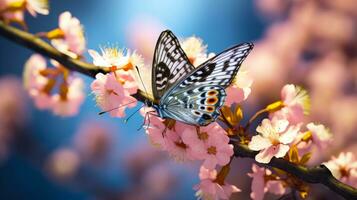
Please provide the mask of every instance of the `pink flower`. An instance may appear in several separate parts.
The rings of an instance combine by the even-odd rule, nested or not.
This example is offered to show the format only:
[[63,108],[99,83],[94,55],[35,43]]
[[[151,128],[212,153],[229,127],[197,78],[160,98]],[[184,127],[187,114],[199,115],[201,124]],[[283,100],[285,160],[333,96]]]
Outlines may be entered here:
[[[31,56],[25,64],[23,77],[25,88],[33,99],[34,99],[36,107],[40,109],[45,109],[52,110],[55,114],[63,116],[72,116],[78,113],[78,110],[84,99],[83,86],[82,78],[76,78],[58,63],[53,61],[54,68],[46,68],[46,60],[41,56],[37,54]],[[54,92],[59,85],[58,92]]]
[[[144,113],[145,119],[144,118],[147,127],[145,127],[146,134],[147,134],[150,140],[151,144],[152,144],[161,148],[164,148],[164,139],[163,134],[162,134],[165,128],[165,124],[163,122],[164,120],[160,118],[153,115],[147,114],[147,117],[145,116],[148,111],[146,110],[149,109],[144,107],[144,108],[140,110]],[[167,130],[170,131],[170,130],[171,129]]]
[[206,155],[204,157],[204,161],[203,166],[208,169],[213,169],[218,165],[223,166],[229,163],[231,157],[234,153],[233,149],[233,145],[229,144],[229,138],[223,128],[220,126],[215,122],[207,126],[208,127],[203,127],[201,128],[201,132],[207,132],[208,136],[208,138],[205,142],[206,151]]
[[245,100],[246,100],[249,95],[251,92],[251,88],[250,88],[253,82],[253,80],[248,75],[246,72],[242,72],[240,71],[237,75],[234,82],[226,89],[227,95],[225,102],[226,105],[231,105],[234,103],[240,103]]
[[215,170],[211,170],[207,169],[203,166],[201,166],[199,176],[201,181],[200,184],[196,185],[193,189],[197,190],[196,195],[199,199],[210,200],[229,199],[232,194],[233,193],[242,191],[240,189],[233,185],[229,184],[225,182],[222,185],[216,182],[217,175],[217,171]]
[[41,71],[47,68],[46,63],[46,61],[41,55],[37,54],[33,54],[28,60],[25,64],[24,68],[23,77],[24,85],[25,89],[29,92],[30,96],[34,99],[36,107],[40,109],[46,109],[50,108],[52,103],[51,101],[51,97],[48,91],[44,90],[43,88],[48,84],[50,80],[46,77],[41,75]]
[[345,183],[354,187],[357,187],[357,161],[355,157],[352,152],[346,152],[348,153],[341,152],[337,158],[333,156],[331,160],[323,164],[331,171],[331,172],[335,178],[336,178]]
[[132,53],[129,51],[126,52],[126,55],[124,55],[124,52],[113,47],[114,48],[107,48],[101,49],[102,55],[97,52],[93,50],[88,51],[93,59],[93,64],[103,67],[113,67],[113,68],[117,81],[122,84],[125,89],[131,94],[135,94],[137,91],[139,82],[136,78],[136,70],[134,70],[135,65],[136,66],[141,69],[144,66],[142,57],[134,52]]
[[83,103],[85,96],[83,90],[83,81],[81,78],[77,77],[70,81],[68,86],[65,86],[68,88],[65,94],[61,94],[61,93],[53,95],[52,98],[52,108],[53,112],[57,115],[64,116],[73,116],[77,114],[79,110],[80,105]]
[[[162,134],[164,134],[164,150],[168,151],[169,154],[174,158],[179,161],[192,160],[195,158],[195,157],[191,148],[189,148],[187,144],[185,144],[182,138],[182,133],[177,131],[171,130],[166,132]],[[162,132],[164,131],[163,129]],[[188,131],[190,130],[185,130]]]
[[312,138],[313,143],[317,145],[317,147],[321,149],[327,147],[327,145],[331,143],[332,139],[332,135],[331,133],[324,125],[320,124],[309,123],[306,127],[311,132]]
[[271,114],[270,117],[271,119],[275,117],[279,118],[280,119],[286,119],[288,120],[290,124],[296,124],[302,122],[303,120],[304,115],[305,115],[309,114],[310,106],[310,99],[306,91],[302,88],[298,86],[296,86],[292,84],[288,84],[283,87],[281,93],[281,98],[283,102],[284,106],[283,108]]
[[48,15],[49,11],[48,1],[46,0],[4,0],[0,1],[0,8],[1,14],[5,21],[16,22],[21,24],[24,25],[24,14],[25,8],[34,18],[37,14],[37,13],[45,15]]
[[[59,28],[52,31],[48,33],[49,37],[51,40],[52,45],[56,47],[60,51],[74,58],[82,55],[85,49],[86,43],[83,32],[83,28],[78,19],[72,16],[70,12],[66,11],[59,16]],[[54,34],[51,36],[51,32]]]
[[268,119],[264,119],[261,125],[257,127],[256,131],[261,134],[252,137],[251,141],[248,145],[249,149],[256,151],[260,151],[255,158],[256,161],[262,163],[269,163],[273,157],[280,158],[284,156],[288,151],[290,149],[289,144],[293,142],[301,126],[290,126],[288,129],[289,122],[286,120],[279,120],[275,119],[271,121]]
[[[150,125],[147,130],[149,136],[152,141],[160,146],[164,150],[166,151],[173,157],[178,161],[193,160],[201,158],[203,150],[204,149],[203,144],[191,137],[192,135],[196,135],[196,131],[195,127],[179,122],[174,122],[174,126],[170,127],[164,124],[164,121],[155,116],[150,116]],[[194,143],[197,141],[199,143]]]
[[187,125],[181,127],[188,127],[185,129],[183,129],[182,134],[182,138],[183,142],[187,145],[188,151],[190,151],[191,156],[192,154],[193,159],[200,160],[205,158],[207,153],[206,146],[206,142],[208,138],[208,133],[204,131],[200,131],[200,130],[194,127],[189,127]]
[[196,128],[196,127],[179,122],[176,121],[173,127],[166,127],[163,120],[153,115],[149,115],[150,126],[145,130],[153,144],[160,146],[164,150],[168,151],[169,154],[180,160],[204,160],[203,166],[209,169],[214,169],[216,165],[223,166],[230,162],[230,158],[233,154],[233,145],[229,145],[229,138],[223,128],[220,127],[217,123],[213,123],[205,127]]
[[136,99],[130,95],[131,93],[123,87],[123,85],[118,81],[116,76],[114,73],[110,73],[106,74],[98,73],[95,80],[91,83],[91,88],[95,96],[98,106],[104,111],[108,111],[112,117],[125,117],[125,109],[128,107],[132,107],[136,106]]
[[285,189],[282,184],[281,181],[277,180],[271,180],[267,181],[265,176],[270,176],[272,173],[269,169],[263,168],[258,167],[257,165],[253,164],[252,167],[252,173],[248,173],[249,177],[253,178],[251,188],[251,192],[250,197],[255,200],[263,200],[265,193],[269,191],[270,192],[279,195],[281,195],[285,193]]

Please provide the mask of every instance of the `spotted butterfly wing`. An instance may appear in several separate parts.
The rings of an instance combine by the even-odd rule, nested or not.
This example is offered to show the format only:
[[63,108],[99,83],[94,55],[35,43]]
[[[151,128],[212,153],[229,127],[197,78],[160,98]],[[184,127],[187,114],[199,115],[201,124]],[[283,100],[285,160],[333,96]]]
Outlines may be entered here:
[[207,61],[194,70],[168,91],[164,95],[160,102],[161,105],[165,105],[166,109],[163,110],[163,114],[169,117],[189,124],[202,125],[207,125],[215,120],[219,115],[219,110],[224,102],[226,94],[224,89],[230,85],[239,69],[243,61],[247,56],[253,47],[253,44],[249,43],[244,43],[228,49]]
[[186,55],[180,46],[178,39],[174,35],[171,31],[167,30],[161,33],[157,42],[156,46],[153,60],[152,77],[152,85],[153,95],[155,100],[159,100],[172,86],[180,82],[181,78],[186,76],[190,72],[194,70],[194,66],[190,63]]
[[225,98],[226,94],[225,89],[219,86],[206,86],[202,85],[200,86],[196,86],[189,89],[184,92],[179,93],[175,96],[170,95],[161,103],[168,106],[163,111],[165,117],[167,117],[178,120],[185,123],[193,125],[198,125],[202,126],[207,125],[215,120],[219,115],[219,108],[223,105]]

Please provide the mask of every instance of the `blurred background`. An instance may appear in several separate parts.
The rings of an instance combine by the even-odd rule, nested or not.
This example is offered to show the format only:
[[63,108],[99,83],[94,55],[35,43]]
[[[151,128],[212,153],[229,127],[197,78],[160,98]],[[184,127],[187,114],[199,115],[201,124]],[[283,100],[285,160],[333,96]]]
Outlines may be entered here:
[[[200,37],[208,46],[208,51],[217,53],[234,44],[250,41],[255,42],[255,47],[242,68],[252,76],[254,81],[251,95],[244,104],[245,116],[249,116],[267,104],[280,98],[280,89],[284,84],[291,83],[302,85],[310,92],[312,103],[312,111],[308,121],[320,122],[328,126],[334,135],[333,145],[326,152],[321,152],[313,158],[311,165],[325,161],[342,151],[356,152],[357,130],[357,40],[356,36],[357,8],[354,0],[257,0],[225,1],[221,3],[206,0],[188,1],[148,1],[130,0],[122,1],[106,0],[100,1],[90,0],[62,1],[50,1],[50,15],[33,18],[27,15],[26,20],[32,33],[50,30],[58,26],[58,14],[68,10],[84,24],[88,49],[95,49],[108,44],[114,44],[136,50],[144,56],[146,62],[150,64],[156,39],[162,30],[171,29],[180,39],[194,35]],[[77,116],[68,118],[57,117],[46,111],[40,111],[35,108],[22,88],[21,80],[23,65],[33,52],[0,37],[0,199],[195,199],[193,186],[199,182],[198,175],[199,163],[178,163],[150,145],[143,131],[136,131],[144,118],[138,115],[125,124],[122,119],[112,118],[106,115],[98,116],[99,109],[95,105],[89,86],[91,79],[83,76],[87,84],[86,90],[88,95]],[[250,178],[244,175],[250,171],[251,159],[239,159],[233,163],[234,167],[228,181],[235,184],[244,191],[233,195],[231,199],[248,199],[250,191]],[[337,199],[335,195],[322,186],[314,186],[311,199]],[[266,199],[276,199],[279,197],[267,196]],[[87,53],[86,60],[92,62]]]

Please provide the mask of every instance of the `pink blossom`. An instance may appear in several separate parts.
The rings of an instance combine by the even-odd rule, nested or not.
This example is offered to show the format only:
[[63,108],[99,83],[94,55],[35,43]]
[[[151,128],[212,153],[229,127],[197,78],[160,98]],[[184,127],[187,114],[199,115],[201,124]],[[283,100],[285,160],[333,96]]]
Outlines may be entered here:
[[83,28],[79,21],[76,17],[72,17],[71,13],[67,11],[62,13],[59,17],[59,30],[55,30],[58,31],[55,35],[55,36],[51,41],[52,45],[54,46],[60,51],[74,58],[76,58],[81,55],[82,55],[85,49],[86,43],[84,36]]
[[193,189],[197,190],[196,195],[199,199],[210,200],[229,199],[232,194],[233,193],[240,192],[241,190],[235,186],[224,182],[222,185],[216,182],[217,175],[217,171],[215,170],[211,170],[204,168],[206,167],[201,166],[199,175],[201,180],[200,184],[196,185]]
[[190,127],[186,126],[181,126],[183,129],[182,134],[182,138],[183,142],[187,145],[188,150],[194,159],[199,160],[205,158],[207,152],[205,143],[208,138],[208,133],[195,128],[196,127]]
[[116,78],[118,82],[122,84],[124,88],[131,94],[135,94],[137,91],[139,82],[136,78],[136,71],[133,70],[136,65],[140,69],[144,66],[142,57],[134,52],[132,53],[128,50],[125,55],[123,51],[118,49],[114,47],[109,47],[101,49],[102,55],[97,52],[93,50],[88,51],[93,59],[93,64],[102,67],[112,67]]
[[[189,148],[188,148],[187,144],[185,144],[181,136],[183,135],[181,134],[183,133],[172,130],[171,131],[167,131],[161,134],[164,134],[164,150],[168,151],[169,154],[174,158],[179,161],[192,160],[194,159],[194,155],[192,153],[193,151]],[[163,129],[162,132],[164,131]]]
[[252,168],[253,173],[248,173],[248,176],[252,178],[253,178],[251,186],[251,190],[250,197],[255,200],[263,200],[264,196],[264,195],[267,191],[265,180],[265,176],[267,172],[267,169],[258,167],[258,166],[254,164],[253,163]]
[[[174,127],[166,127],[161,120],[162,125],[158,125],[156,129],[149,128],[149,136],[158,143],[161,143],[162,150],[166,151],[174,158],[179,161],[192,160],[200,158],[203,150],[203,143],[193,143],[194,138],[189,136],[197,134],[196,133],[195,127],[176,121]],[[151,119],[159,117],[151,116]],[[155,121],[160,123],[160,119]],[[151,120],[150,123],[151,125]]]
[[206,127],[201,127],[199,128],[176,121],[174,126],[170,128],[165,126],[162,119],[152,115],[149,115],[150,121],[150,125],[146,130],[147,133],[153,144],[160,146],[164,150],[168,151],[170,155],[172,155],[179,160],[204,160],[203,166],[209,169],[214,169],[216,165],[225,166],[230,160],[230,158],[233,154],[233,145],[229,145],[229,138],[223,128],[222,128],[216,123],[212,123]]
[[253,82],[252,78],[248,76],[249,75],[245,72],[241,72],[241,70],[237,75],[234,82],[226,89],[227,95],[225,102],[226,105],[231,105],[234,103],[240,103],[245,100],[246,100],[249,95],[251,92],[251,88],[250,88]]
[[[164,148],[164,141],[163,132],[165,129],[165,125],[163,122],[164,120],[158,117],[149,114],[145,114],[149,111],[145,111],[149,108],[144,109],[144,108],[140,111],[146,110],[144,111],[145,115],[147,115],[145,123],[147,123],[147,126],[145,131],[149,138],[151,143],[155,146],[157,146],[161,148]],[[167,131],[171,131],[169,128]]]
[[357,187],[357,161],[353,153],[351,152],[341,152],[337,158],[333,156],[331,160],[323,164],[331,171],[331,172],[335,178],[339,179],[341,181],[354,187]]
[[79,110],[80,105],[84,102],[85,95],[83,91],[83,81],[81,78],[77,77],[72,80],[71,80],[68,86],[68,90],[65,95],[61,94],[54,94],[52,97],[52,108],[53,112],[57,115],[64,116],[73,116],[77,114]]
[[257,127],[256,131],[260,134],[259,135],[253,136],[251,141],[248,146],[250,150],[260,151],[255,158],[256,161],[262,163],[269,163],[272,158],[275,157],[280,158],[284,156],[288,151],[290,149],[289,144],[293,142],[301,126],[292,126],[288,127],[289,123],[287,120],[281,120],[275,119],[271,121],[268,119],[264,119],[261,125]]
[[46,64],[46,60],[40,55],[38,54],[34,54],[29,58],[24,67],[23,78],[25,89],[29,92],[30,96],[34,99],[36,107],[40,109],[46,109],[50,108],[52,104],[51,97],[48,91],[43,90],[43,89],[50,80],[46,77],[41,75],[41,71],[47,68]]
[[231,157],[234,153],[233,149],[233,145],[229,144],[229,138],[226,134],[226,133],[222,127],[217,124],[219,123],[214,122],[207,126],[208,127],[203,127],[201,131],[203,131],[207,132],[208,136],[208,138],[206,142],[205,140],[206,154],[204,157],[204,161],[203,166],[208,169],[213,169],[218,165],[223,166],[229,163]]
[[306,91],[300,87],[292,84],[288,84],[283,87],[281,91],[281,98],[283,102],[284,106],[283,108],[271,114],[270,117],[271,119],[275,117],[281,119],[286,119],[288,120],[290,124],[296,124],[302,122],[303,120],[304,115],[305,115],[309,114],[310,106],[310,99]]
[[49,11],[48,1],[46,0],[4,0],[0,1],[0,11],[2,11],[2,16],[6,21],[22,23],[24,24],[24,14],[25,8],[34,18],[37,14],[37,13],[45,15],[48,15]]
[[263,200],[264,196],[266,192],[270,192],[279,195],[281,195],[285,193],[285,189],[282,184],[281,181],[277,180],[266,180],[266,176],[270,176],[272,173],[269,169],[263,168],[258,167],[257,165],[253,164],[252,167],[252,173],[248,173],[248,176],[252,178],[251,192],[250,197],[255,200]]
[[95,80],[91,83],[91,88],[95,96],[97,104],[103,111],[107,111],[112,110],[109,112],[112,117],[125,117],[125,109],[128,107],[133,107],[137,104],[135,103],[136,99],[134,97],[130,96],[130,92],[124,88],[122,84],[118,81],[114,73],[110,73],[106,74],[98,73]]
[[331,143],[332,141],[332,135],[330,132],[324,125],[320,124],[309,123],[306,127],[311,132],[312,138],[313,143],[317,145],[320,149],[327,147],[327,145]]

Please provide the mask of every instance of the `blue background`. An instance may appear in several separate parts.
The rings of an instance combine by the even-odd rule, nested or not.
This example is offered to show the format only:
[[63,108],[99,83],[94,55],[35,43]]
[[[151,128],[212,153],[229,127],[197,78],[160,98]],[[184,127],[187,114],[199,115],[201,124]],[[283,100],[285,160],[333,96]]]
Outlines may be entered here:
[[[210,1],[206,0],[188,1],[142,1],[136,0],[120,1],[108,0],[98,1],[63,0],[50,2],[51,9],[49,16],[39,16],[35,19],[27,14],[26,19],[32,33],[51,30],[58,25],[58,15],[64,11],[69,11],[76,17],[80,19],[85,29],[88,49],[98,49],[99,45],[110,43],[117,44],[121,47],[129,47],[126,36],[126,29],[131,22],[141,16],[150,16],[163,24],[166,28],[171,29],[178,37],[187,37],[194,35],[201,37],[208,46],[209,52],[218,52],[234,44],[258,39],[262,34],[265,26],[257,14],[252,1],[245,0],[237,1]],[[28,134],[36,143],[36,147],[28,147],[31,151],[40,152],[29,158],[20,152],[12,153],[6,162],[0,164],[0,192],[2,199],[87,199],[93,196],[91,187],[74,187],[54,182],[47,177],[42,168],[46,155],[59,147],[71,145],[73,135],[78,128],[80,123],[89,119],[104,121],[116,130],[116,146],[112,151],[107,165],[100,169],[86,169],[84,173],[91,174],[93,179],[113,188],[128,188],[129,182],[124,169],[114,163],[132,149],[146,141],[147,139],[142,130],[137,132],[138,125],[143,121],[139,114],[126,124],[120,119],[97,115],[100,110],[96,107],[92,96],[88,96],[81,108],[78,116],[67,118],[57,117],[46,111],[39,111],[31,105],[30,122]],[[15,44],[0,37],[0,76],[11,74],[21,77],[23,64],[33,52],[21,46]],[[177,173],[181,173],[185,180],[185,184],[176,189],[176,199],[194,199],[194,192],[191,188],[198,181],[197,172],[187,173],[181,169],[186,167],[178,165]],[[91,78],[85,77],[86,83],[86,90],[88,95]],[[91,60],[86,52],[86,60]]]

